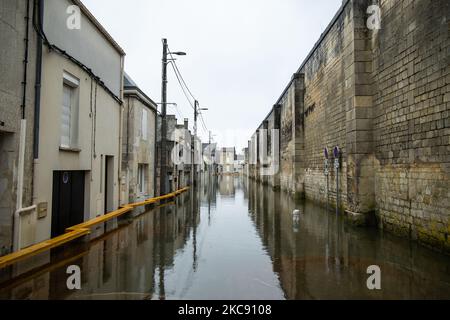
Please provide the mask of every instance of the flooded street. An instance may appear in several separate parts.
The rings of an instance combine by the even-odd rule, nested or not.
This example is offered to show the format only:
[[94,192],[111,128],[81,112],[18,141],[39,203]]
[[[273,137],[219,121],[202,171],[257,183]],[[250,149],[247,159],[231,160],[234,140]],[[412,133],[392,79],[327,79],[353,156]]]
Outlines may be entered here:
[[[256,299],[450,299],[450,258],[407,241],[374,229],[353,228],[345,224],[341,217],[309,202],[296,204],[287,194],[275,191],[244,178],[225,176],[217,179],[205,178],[198,190],[184,193],[172,203],[145,213],[136,218],[121,221],[117,228],[88,243],[78,243],[34,259],[42,259],[45,263],[39,268],[26,272],[26,265],[15,265],[0,271],[0,299]],[[74,264],[81,268],[81,290],[68,290],[66,268]],[[367,287],[367,268],[372,265],[381,267],[381,290],[370,291]]]

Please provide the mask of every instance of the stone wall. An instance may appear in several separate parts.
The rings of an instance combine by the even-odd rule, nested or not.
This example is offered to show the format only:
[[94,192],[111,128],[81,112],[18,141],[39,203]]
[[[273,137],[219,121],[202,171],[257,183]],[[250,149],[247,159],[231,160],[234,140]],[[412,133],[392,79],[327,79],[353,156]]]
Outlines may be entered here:
[[[123,199],[124,203],[130,203],[137,202],[146,198],[154,197],[155,193],[154,187],[155,181],[155,139],[156,111],[142,102],[134,96],[126,91],[125,96],[123,123],[123,127],[124,135],[122,141],[122,172],[127,175],[127,183],[122,185],[122,190],[127,196]],[[138,164],[143,164],[147,165],[147,185],[145,194],[141,194],[138,189]],[[142,122],[143,110],[146,110],[147,119],[147,137],[144,139],[142,135]]]
[[381,1],[382,17],[381,29],[372,35],[373,73],[375,88],[373,99],[376,157],[379,162],[379,167],[375,174],[376,180],[375,186],[377,209],[380,226],[397,233],[409,236],[435,247],[443,247],[450,251],[450,69],[449,65],[450,59],[450,4],[447,0],[390,1]]
[[[24,70],[26,23],[27,2],[23,0],[2,0],[0,4],[0,39],[1,45],[0,64],[1,68],[0,77],[1,86],[0,91],[0,256],[9,252],[12,248],[12,241],[13,215],[16,208],[17,182],[17,173],[20,127],[20,121],[22,117],[23,78]],[[29,13],[30,18],[29,23],[28,56],[27,77],[26,81],[27,85],[25,105],[25,118],[27,122],[26,135],[24,176],[23,207],[31,206],[32,198],[33,152],[34,95],[36,58],[36,47],[37,37],[33,29],[31,17],[33,7],[30,4]]]
[[[385,0],[381,1],[349,0],[343,2],[341,7],[310,53],[295,74],[276,104],[281,106],[280,133],[280,160],[279,183],[282,189],[317,202],[338,207],[356,223],[363,224],[376,220],[379,226],[399,234],[411,237],[439,249],[450,250],[450,186],[449,179],[450,163],[450,75],[449,2],[444,0]],[[366,25],[371,15],[366,11],[371,4],[377,4],[381,10],[381,29],[370,30]],[[330,156],[328,183],[325,168],[324,147],[331,152],[336,145],[340,148],[338,173],[334,167],[334,157]],[[254,149],[254,138],[249,149]],[[264,128],[264,121],[259,128]]]

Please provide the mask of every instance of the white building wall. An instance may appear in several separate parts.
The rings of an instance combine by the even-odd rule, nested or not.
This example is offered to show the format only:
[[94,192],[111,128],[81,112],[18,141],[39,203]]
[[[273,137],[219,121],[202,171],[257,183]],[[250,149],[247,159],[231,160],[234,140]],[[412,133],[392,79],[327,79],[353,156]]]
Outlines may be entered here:
[[[44,51],[43,66],[41,110],[39,141],[40,150],[39,159],[35,160],[35,166],[34,203],[47,203],[47,216],[37,221],[36,242],[40,242],[49,238],[51,233],[52,207],[53,171],[86,171],[85,190],[85,212],[84,219],[88,220],[103,214],[105,210],[104,205],[105,188],[104,184],[105,174],[105,156],[114,156],[113,209],[118,208],[119,192],[119,142],[121,107],[105,90],[97,86],[96,107],[94,97],[91,112],[91,84],[93,89],[92,94],[95,95],[96,84],[91,79],[86,72],[65,58],[53,52]],[[69,72],[80,80],[79,91],[79,121],[78,150],[64,151],[60,149],[60,125],[63,77],[64,71]]]

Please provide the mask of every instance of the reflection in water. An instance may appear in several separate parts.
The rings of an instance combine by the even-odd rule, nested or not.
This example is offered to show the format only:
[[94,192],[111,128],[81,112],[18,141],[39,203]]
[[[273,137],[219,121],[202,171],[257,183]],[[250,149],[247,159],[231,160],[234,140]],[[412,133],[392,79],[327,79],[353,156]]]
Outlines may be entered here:
[[[341,217],[309,202],[296,203],[286,194],[279,192],[273,192],[261,185],[250,182],[249,201],[250,213],[264,244],[273,260],[274,270],[279,276],[280,284],[288,299],[383,299],[450,298],[450,258],[433,252],[402,239],[382,234],[374,229],[355,228],[347,226]],[[370,265],[379,265],[382,273],[381,280],[382,290],[378,291],[367,290],[366,282],[369,275],[365,272]]]
[[[50,257],[44,255],[43,261],[50,258],[50,262],[30,272],[19,272],[25,266],[17,265],[0,271],[0,299],[314,299],[399,298],[403,299],[424,298],[450,298],[450,258],[430,251],[405,240],[382,234],[377,230],[349,228],[338,215],[309,203],[296,203],[287,194],[275,191],[249,180],[230,176],[218,177],[204,176],[198,190],[183,194],[173,203],[146,213],[133,220],[121,221],[119,228],[89,243],[77,243],[60,250],[54,250]],[[71,291],[66,288],[66,267],[74,264],[80,266],[82,274],[82,290]],[[382,291],[369,291],[366,286],[368,275],[366,271],[369,265],[380,265],[382,274]]]

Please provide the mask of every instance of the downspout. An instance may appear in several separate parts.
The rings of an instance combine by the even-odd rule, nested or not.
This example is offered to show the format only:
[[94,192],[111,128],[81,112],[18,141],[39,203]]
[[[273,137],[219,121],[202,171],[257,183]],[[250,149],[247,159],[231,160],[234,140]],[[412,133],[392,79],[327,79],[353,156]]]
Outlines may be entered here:
[[122,191],[122,184],[123,180],[122,173],[122,150],[123,130],[123,126],[122,128],[123,122],[123,117],[124,105],[120,106],[119,127],[119,139],[118,160],[118,184],[119,182],[118,191],[118,205],[119,209],[121,205]]
[[24,66],[22,86],[23,90],[22,93],[21,118],[20,125],[19,148],[18,171],[16,202],[16,210],[13,217],[13,251],[18,251],[20,244],[20,214],[22,209],[23,201],[24,168],[25,156],[26,133],[27,125],[25,116],[27,83],[28,63],[29,41],[29,31],[30,9],[30,0],[27,0],[26,6],[25,27],[25,36],[24,41],[25,47],[23,64]]
[[21,116],[20,129],[19,151],[18,172],[17,192],[16,205],[16,210],[20,210],[22,208],[23,198],[23,187],[24,165],[25,152],[26,134],[26,120],[25,116],[26,100],[27,81],[28,65],[29,39],[30,0],[27,0],[26,13],[25,19],[26,23],[25,32],[25,36],[24,40],[25,46],[24,58],[23,62],[24,66],[22,86],[23,89],[22,94]]
[[[42,51],[43,43],[42,39],[39,35],[37,38],[36,69],[35,80],[35,90],[34,121],[33,149],[34,160],[39,158],[39,136],[40,114],[41,87],[42,69]],[[42,30],[43,10],[44,10],[43,6],[44,4],[42,0],[35,0],[33,12],[33,19],[34,27],[38,30]],[[36,15],[36,10],[37,8],[38,20],[39,21],[35,21]]]
[[154,152],[153,165],[154,183],[153,192],[153,196],[156,196],[157,192],[157,164],[158,160],[157,147],[157,125],[158,117],[157,106],[155,106],[154,113],[155,117],[154,126]]
[[130,98],[128,95],[127,100],[126,106],[127,122],[127,127],[126,136],[127,134],[126,141],[126,175],[127,191],[128,201],[130,201],[130,170],[129,143],[129,138],[130,132],[129,128],[130,122],[130,115],[131,109],[130,102]]
[[119,137],[118,160],[118,184],[119,182],[118,191],[118,206],[121,207],[122,189],[122,184],[123,180],[122,173],[122,152],[123,144],[122,146],[123,136],[123,120],[124,106],[123,102],[124,96],[124,56],[121,57],[120,90],[120,101],[122,102],[120,106],[119,127]]

